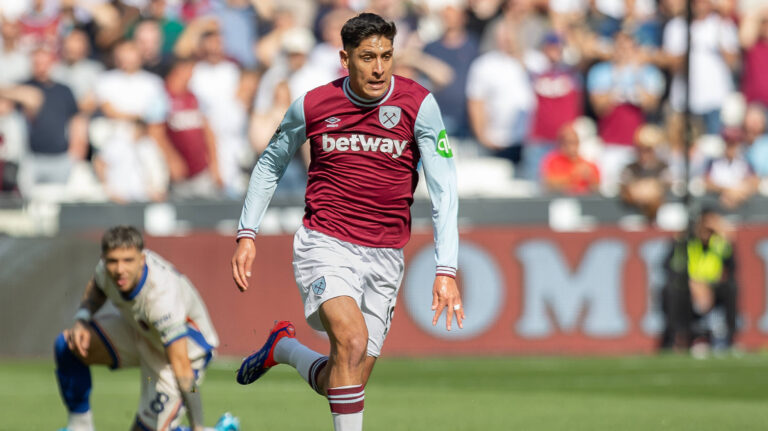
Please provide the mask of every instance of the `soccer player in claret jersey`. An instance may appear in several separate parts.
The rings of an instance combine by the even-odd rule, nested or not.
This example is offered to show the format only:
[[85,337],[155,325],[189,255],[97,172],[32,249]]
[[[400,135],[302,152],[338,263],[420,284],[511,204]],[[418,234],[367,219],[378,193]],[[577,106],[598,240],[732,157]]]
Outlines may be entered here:
[[72,328],[62,332],[55,341],[56,374],[62,398],[69,412],[67,431],[92,431],[94,427],[90,405],[91,376],[89,365],[108,365],[111,369],[141,367],[141,397],[132,430],[182,431],[191,429],[179,426],[185,407],[192,431],[238,431],[240,421],[228,414],[221,417],[215,428],[204,428],[199,385],[219,340],[202,299],[189,280],[158,254],[144,248],[142,235],[131,226],[116,226],[106,231],[101,241],[102,255],[86,288]]
[[365,386],[388,331],[404,269],[403,248],[409,239],[411,222],[410,207],[418,178],[417,165],[422,162],[433,209],[434,236],[436,244],[436,275],[433,287],[433,325],[446,309],[446,327],[449,331],[454,319],[461,329],[464,316],[460,293],[455,280],[458,248],[456,179],[452,153],[435,98],[416,82],[392,74],[395,25],[374,14],[364,13],[349,20],[341,30],[343,46],[339,59],[350,75],[310,91],[293,102],[253,172],[240,221],[237,247],[231,262],[234,281],[243,292],[248,288],[255,252],[254,238],[276,185],[293,154],[308,138],[311,151],[304,220],[294,239],[294,274],[303,300],[306,320],[311,327],[328,333],[330,344],[329,357],[313,351],[298,342],[291,322],[277,322],[264,346],[243,361],[236,379],[242,384],[252,383],[278,362],[292,365],[314,390],[329,400],[335,431],[361,430]]

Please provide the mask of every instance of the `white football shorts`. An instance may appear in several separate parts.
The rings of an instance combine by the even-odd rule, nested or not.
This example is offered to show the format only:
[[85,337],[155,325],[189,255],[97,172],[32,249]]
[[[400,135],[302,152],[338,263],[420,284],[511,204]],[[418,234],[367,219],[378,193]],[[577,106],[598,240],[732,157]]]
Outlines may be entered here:
[[[124,319],[118,310],[108,303],[94,315],[92,325],[112,356],[115,363],[114,369],[140,367],[141,373],[141,393],[136,418],[139,428],[161,431],[172,430],[179,426],[185,414],[183,403],[173,371],[164,353],[151,345],[139,332]],[[192,364],[198,386],[202,383],[210,356],[192,360]]]
[[402,249],[388,248],[374,248],[353,244],[301,226],[294,236],[294,250],[293,265],[295,278],[304,304],[305,318],[310,326],[319,331],[324,331],[318,311],[322,303],[330,299],[341,296],[349,296],[356,301],[365,319],[369,337],[367,351],[369,356],[378,357],[391,324],[397,297],[404,271],[404,259]]

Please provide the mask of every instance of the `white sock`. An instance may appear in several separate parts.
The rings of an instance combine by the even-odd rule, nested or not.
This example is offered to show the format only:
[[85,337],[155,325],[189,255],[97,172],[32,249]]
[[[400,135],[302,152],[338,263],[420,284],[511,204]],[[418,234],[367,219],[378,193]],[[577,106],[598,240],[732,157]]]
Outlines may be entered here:
[[288,364],[295,368],[301,376],[315,391],[320,392],[316,381],[317,376],[324,366],[327,361],[327,357],[316,352],[306,347],[294,338],[285,337],[280,340],[275,347],[274,354],[275,362]]
[[362,430],[363,417],[363,413],[362,411],[350,414],[332,414],[333,418],[334,428],[335,431],[358,431]]
[[90,410],[84,413],[78,413],[70,412],[68,418],[68,422],[67,427],[68,431],[94,431],[93,418],[92,411]]

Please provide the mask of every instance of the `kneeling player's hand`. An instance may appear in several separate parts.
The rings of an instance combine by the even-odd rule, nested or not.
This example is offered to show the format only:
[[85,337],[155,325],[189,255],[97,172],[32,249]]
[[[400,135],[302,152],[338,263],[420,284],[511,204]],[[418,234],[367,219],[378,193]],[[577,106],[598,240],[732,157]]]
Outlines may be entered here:
[[433,326],[436,325],[438,320],[444,309],[447,309],[446,314],[446,329],[450,332],[454,314],[459,328],[463,328],[464,310],[460,292],[455,279],[447,276],[437,276],[434,283],[433,290],[433,300],[431,309],[436,312],[433,318]]
[[87,357],[88,352],[90,345],[90,338],[91,334],[89,329],[83,322],[78,320],[74,325],[72,329],[65,331],[65,338],[67,341],[68,346],[70,350],[75,351],[83,358]]

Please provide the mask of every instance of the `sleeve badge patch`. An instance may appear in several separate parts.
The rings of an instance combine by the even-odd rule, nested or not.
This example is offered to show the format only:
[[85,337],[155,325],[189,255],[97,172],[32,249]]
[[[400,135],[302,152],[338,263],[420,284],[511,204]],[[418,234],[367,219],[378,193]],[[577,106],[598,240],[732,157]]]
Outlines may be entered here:
[[452,149],[449,142],[445,128],[439,132],[436,148],[436,152],[441,156],[445,158],[452,158],[453,154]]

